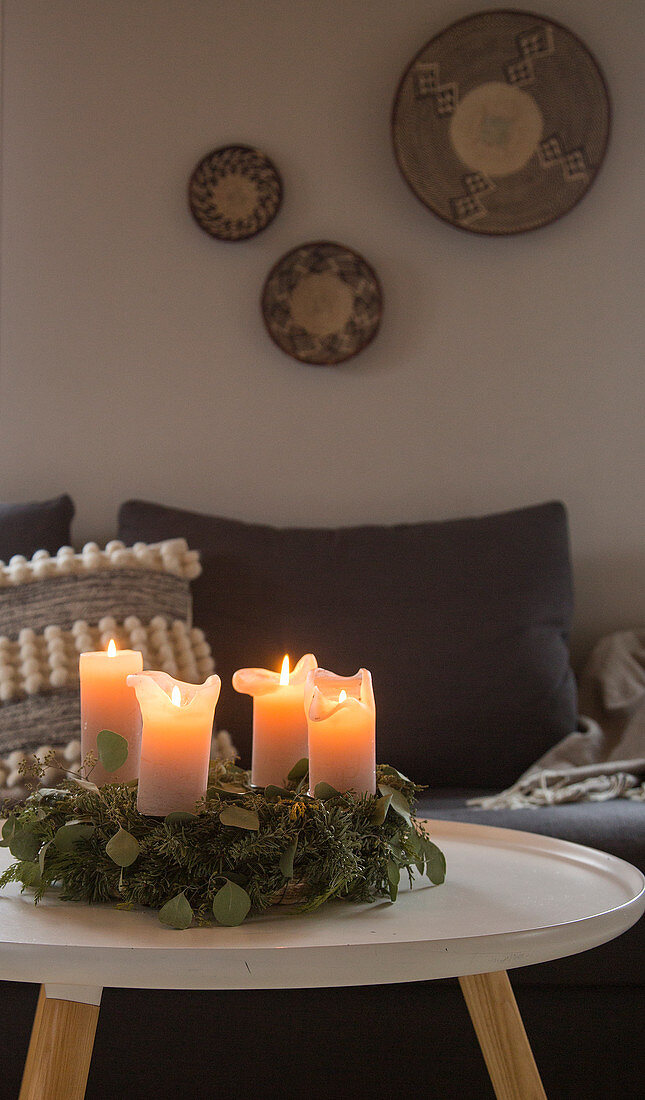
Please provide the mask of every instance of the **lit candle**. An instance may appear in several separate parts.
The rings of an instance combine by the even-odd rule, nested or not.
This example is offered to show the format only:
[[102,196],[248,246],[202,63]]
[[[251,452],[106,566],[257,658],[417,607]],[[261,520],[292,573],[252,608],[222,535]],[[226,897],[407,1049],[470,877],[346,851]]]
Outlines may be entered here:
[[81,653],[79,663],[81,716],[81,752],[83,760],[90,751],[98,759],[96,739],[99,732],[104,729],[109,729],[123,736],[128,742],[128,758],[116,772],[106,773],[99,761],[91,774],[91,780],[99,785],[110,783],[124,783],[138,776],[141,729],[141,716],[134,689],[126,683],[128,675],[140,673],[143,667],[142,655],[139,651],[127,650],[116,651],[115,642],[111,640],[107,651]]
[[281,673],[257,668],[249,668],[236,671],[233,677],[233,687],[239,692],[253,696],[253,739],[251,783],[255,786],[264,787],[270,784],[283,785],[289,772],[298,761],[307,755],[307,723],[304,707],[304,689],[307,675],[318,666],[314,654],[305,654],[298,662],[293,670],[289,671],[288,655],[284,660]]
[[374,794],[376,790],[375,727],[376,715],[371,673],[362,667],[354,677],[341,677],[320,668],[308,675],[305,690],[305,706],[308,719],[308,748],[310,793],[320,781],[324,781],[340,792],[352,790],[358,794],[367,793]]
[[148,671],[128,677],[128,683],[136,692],[143,720],[137,807],[142,814],[161,816],[180,810],[194,812],[197,801],[205,795],[207,788],[214,711],[219,695],[222,680],[216,675],[209,676],[202,685],[184,683],[163,672]]

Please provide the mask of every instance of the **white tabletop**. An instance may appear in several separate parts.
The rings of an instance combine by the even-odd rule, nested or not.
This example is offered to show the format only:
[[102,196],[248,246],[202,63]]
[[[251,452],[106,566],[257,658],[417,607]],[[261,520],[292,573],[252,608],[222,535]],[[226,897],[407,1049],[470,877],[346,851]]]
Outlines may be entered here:
[[[0,893],[0,978],[20,981],[114,987],[224,989],[342,986],[431,979],[503,970],[573,954],[610,940],[634,924],[645,910],[645,880],[639,871],[626,862],[596,850],[534,834],[470,824],[429,821],[429,833],[447,855],[447,882],[434,888],[425,879],[400,891],[396,904],[382,899],[368,906],[334,901],[310,916],[280,906],[235,928],[216,926],[176,931],[162,926],[152,910],[120,911],[111,906],[65,903],[50,895],[35,908],[32,894],[13,884]],[[12,861],[7,850],[1,850],[0,869]]]

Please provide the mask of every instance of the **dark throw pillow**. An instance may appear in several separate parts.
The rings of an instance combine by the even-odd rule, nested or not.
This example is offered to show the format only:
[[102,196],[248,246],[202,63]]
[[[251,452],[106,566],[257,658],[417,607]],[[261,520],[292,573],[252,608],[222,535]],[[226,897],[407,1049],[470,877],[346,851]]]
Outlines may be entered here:
[[557,501],[492,516],[416,524],[329,529],[281,529],[208,516],[132,500],[120,508],[119,536],[127,543],[183,537],[201,553],[203,573],[194,583],[194,617],[212,645],[223,686],[217,714],[219,725],[228,728],[248,765],[251,741],[251,700],[231,689],[231,676],[237,668],[251,666],[279,669],[284,652],[294,661],[307,652],[314,652],[320,665],[340,674],[353,674],[361,666],[372,670],[377,707],[377,758],[430,785],[493,788],[506,787],[541,754],[576,726],[576,689],[567,651],[572,612],[572,591],[566,511]]
[[42,549],[54,554],[59,547],[70,544],[71,538],[70,528],[75,510],[73,502],[66,493],[54,499],[41,502],[17,503],[0,503],[0,559],[7,564],[15,554],[31,558],[35,552]]

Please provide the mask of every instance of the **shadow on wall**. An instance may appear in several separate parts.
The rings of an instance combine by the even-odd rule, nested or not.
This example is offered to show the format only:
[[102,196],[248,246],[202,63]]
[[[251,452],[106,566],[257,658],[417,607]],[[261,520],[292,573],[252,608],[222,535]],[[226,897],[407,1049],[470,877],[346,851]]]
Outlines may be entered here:
[[637,620],[638,613],[634,611],[636,596],[641,592],[645,575],[645,542],[641,548],[604,556],[574,556],[573,569],[575,592],[575,611],[571,642],[571,661],[577,674],[588,658],[592,648],[601,636],[615,631],[644,627],[645,623]]

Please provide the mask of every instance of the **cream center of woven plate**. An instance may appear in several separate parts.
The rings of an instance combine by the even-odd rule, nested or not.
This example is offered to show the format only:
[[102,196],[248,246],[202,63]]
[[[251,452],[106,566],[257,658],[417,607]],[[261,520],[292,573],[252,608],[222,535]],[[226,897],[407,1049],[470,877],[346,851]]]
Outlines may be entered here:
[[502,82],[487,82],[469,91],[457,106],[451,120],[450,137],[454,151],[467,167],[493,177],[508,175],[521,169],[535,152],[543,130],[543,116],[533,97],[525,91]]
[[212,200],[224,216],[233,220],[244,220],[253,215],[257,204],[257,194],[256,185],[250,180],[244,176],[236,174],[222,178],[216,181],[212,188],[211,195]]
[[313,335],[323,336],[341,331],[353,315],[354,294],[350,287],[335,275],[328,272],[306,274],[299,281],[293,291],[290,303],[291,318],[294,323]]

